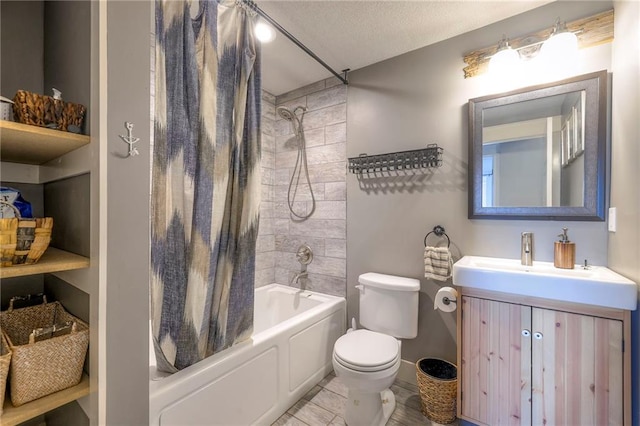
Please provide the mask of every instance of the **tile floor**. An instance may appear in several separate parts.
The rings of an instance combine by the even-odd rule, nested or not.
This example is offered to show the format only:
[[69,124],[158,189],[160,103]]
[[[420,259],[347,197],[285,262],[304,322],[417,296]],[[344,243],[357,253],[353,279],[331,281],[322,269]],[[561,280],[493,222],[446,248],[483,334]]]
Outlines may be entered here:
[[[327,376],[275,422],[272,426],[333,426],[346,425],[343,417],[346,404],[347,389],[333,373]],[[397,404],[395,410],[387,424],[389,426],[412,426],[416,425],[437,426],[438,424],[429,421],[420,411],[420,398],[417,386],[402,381],[396,380],[391,389],[395,395]],[[458,425],[457,421],[451,425]]]

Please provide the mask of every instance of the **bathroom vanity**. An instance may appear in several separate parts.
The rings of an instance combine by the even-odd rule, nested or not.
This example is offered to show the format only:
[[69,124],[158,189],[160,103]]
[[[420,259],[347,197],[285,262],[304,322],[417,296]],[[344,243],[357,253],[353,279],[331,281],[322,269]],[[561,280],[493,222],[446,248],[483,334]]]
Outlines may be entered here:
[[458,417],[481,425],[508,424],[534,425],[549,424],[588,424],[631,425],[631,395],[630,314],[636,307],[637,284],[604,267],[567,270],[556,269],[549,262],[535,262],[530,266],[520,265],[520,260],[500,259],[466,256],[454,265],[453,280],[460,293],[458,316]]

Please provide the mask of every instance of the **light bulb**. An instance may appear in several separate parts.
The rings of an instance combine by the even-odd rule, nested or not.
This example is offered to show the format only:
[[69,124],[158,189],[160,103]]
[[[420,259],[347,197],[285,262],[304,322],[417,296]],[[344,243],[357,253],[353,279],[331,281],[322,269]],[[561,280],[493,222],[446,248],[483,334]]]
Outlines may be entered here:
[[491,57],[489,64],[489,72],[493,74],[499,73],[500,74],[507,72],[508,73],[517,68],[520,63],[520,58],[518,52],[513,49],[509,47],[499,51]]
[[578,43],[577,36],[573,33],[567,30],[565,23],[557,19],[554,29],[550,38],[544,42],[540,50],[537,67],[549,78],[553,79],[564,78],[577,72],[579,68],[578,57]]
[[578,50],[578,43],[576,35],[570,32],[564,32],[555,34],[543,43],[540,54],[554,61],[561,60],[566,60],[562,58],[570,57],[575,58]]
[[505,35],[503,37],[496,52],[491,58],[489,62],[489,73],[497,89],[505,90],[517,84],[522,77],[522,62],[519,53],[510,47]]
[[265,43],[270,42],[275,39],[276,35],[275,30],[269,25],[262,21],[259,21],[254,28],[254,33],[256,37],[260,42]]

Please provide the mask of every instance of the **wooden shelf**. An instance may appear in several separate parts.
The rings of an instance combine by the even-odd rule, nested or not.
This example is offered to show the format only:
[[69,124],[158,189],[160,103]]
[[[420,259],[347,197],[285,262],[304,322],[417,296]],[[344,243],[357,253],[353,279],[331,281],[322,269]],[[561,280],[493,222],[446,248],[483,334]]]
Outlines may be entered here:
[[42,164],[59,157],[80,147],[90,143],[90,136],[82,135],[8,121],[0,120],[0,148],[2,161],[27,164]]
[[31,419],[78,399],[89,394],[90,390],[90,381],[88,376],[84,374],[79,384],[25,404],[15,408],[10,401],[9,395],[6,395],[3,409],[3,413],[0,419],[1,426],[10,426],[17,425]]
[[0,267],[0,278],[7,278],[54,272],[85,268],[89,267],[89,259],[85,257],[61,250],[53,247],[49,247],[37,263],[29,265],[18,265],[7,267]]

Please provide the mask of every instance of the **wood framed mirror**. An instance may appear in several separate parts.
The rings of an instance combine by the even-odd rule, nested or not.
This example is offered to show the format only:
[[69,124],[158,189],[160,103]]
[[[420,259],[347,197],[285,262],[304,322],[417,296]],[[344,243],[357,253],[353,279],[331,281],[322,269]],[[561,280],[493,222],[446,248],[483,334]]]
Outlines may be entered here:
[[607,85],[607,71],[600,71],[549,84],[519,89],[511,92],[477,98],[469,100],[469,219],[516,219],[605,221],[605,208]]

